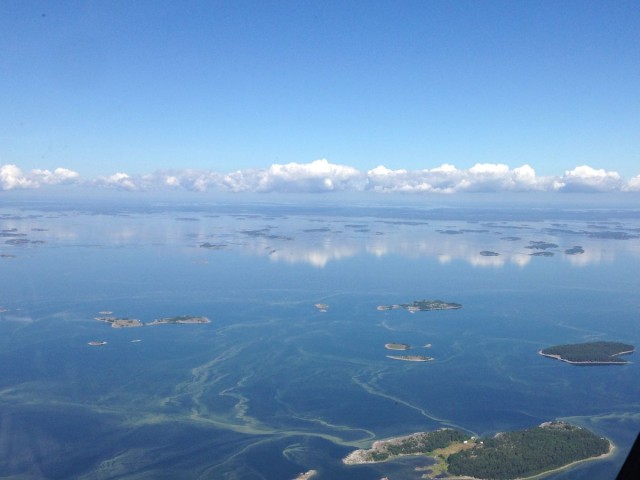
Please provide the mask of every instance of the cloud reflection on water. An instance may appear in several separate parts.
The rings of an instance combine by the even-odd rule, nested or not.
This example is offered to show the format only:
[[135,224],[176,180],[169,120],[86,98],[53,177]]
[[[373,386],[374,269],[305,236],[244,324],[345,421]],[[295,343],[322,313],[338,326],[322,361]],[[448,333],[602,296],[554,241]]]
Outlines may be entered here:
[[[234,251],[251,256],[268,257],[270,261],[292,264],[306,264],[315,268],[325,268],[328,264],[363,255],[379,258],[394,256],[409,258],[432,258],[442,264],[465,262],[477,268],[503,268],[510,265],[524,268],[536,261],[553,261],[553,258],[533,259],[532,254],[552,253],[555,258],[575,268],[612,262],[620,255],[640,256],[640,240],[637,236],[638,226],[627,221],[603,226],[607,231],[629,232],[632,236],[626,239],[593,237],[595,226],[587,221],[561,225],[548,220],[530,222],[525,226],[515,222],[484,223],[449,220],[404,222],[370,217],[325,217],[318,219],[317,215],[266,216],[258,214],[244,216],[239,224],[237,215],[214,215],[181,211],[179,215],[165,212],[108,215],[108,222],[103,215],[70,212],[59,216],[14,216],[1,219],[4,232],[13,229],[34,243],[28,248],[36,248],[37,240],[47,242],[42,247],[69,244],[91,246],[109,245],[123,247],[129,246],[158,245],[183,248],[201,262],[219,250]],[[24,246],[12,245],[9,237],[0,240],[0,253],[8,255],[24,251]],[[557,245],[544,250],[533,247],[531,242],[545,242]],[[579,245],[585,252],[571,255],[564,251]]]

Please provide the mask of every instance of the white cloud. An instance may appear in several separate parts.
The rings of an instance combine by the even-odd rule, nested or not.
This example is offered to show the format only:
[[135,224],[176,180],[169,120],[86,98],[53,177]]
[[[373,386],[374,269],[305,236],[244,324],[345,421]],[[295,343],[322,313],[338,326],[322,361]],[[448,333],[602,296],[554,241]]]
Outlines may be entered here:
[[623,191],[634,192],[640,192],[640,175],[634,177],[628,181],[626,185],[623,185],[622,189]]
[[35,169],[26,174],[19,168],[15,165],[10,164],[0,165],[0,189],[7,190],[29,188],[37,188],[43,185],[50,185],[68,183],[74,183],[79,181],[80,176],[77,172],[64,168],[57,168],[52,172],[48,170]]
[[453,173],[457,171],[456,167],[452,165],[448,164],[444,164],[442,165],[434,168],[430,170],[430,172],[435,173],[440,173],[438,172],[447,173]]
[[38,169],[25,173],[14,164],[0,165],[0,190],[35,188],[46,185],[71,184],[86,184],[132,191],[179,189],[200,192],[213,190],[231,192],[276,192],[319,193],[337,191],[365,191],[389,193],[397,192],[418,194],[423,193],[452,194],[464,192],[614,192],[640,192],[640,175],[625,182],[618,173],[583,165],[564,172],[563,176],[549,177],[538,176],[533,168],[526,164],[512,169],[507,164],[478,163],[467,169],[459,169],[450,164],[443,164],[432,169],[411,170],[401,169],[393,170],[381,165],[365,172],[347,165],[334,164],[323,158],[307,163],[274,164],[265,169],[244,169],[224,174],[212,171],[187,169],[163,170],[137,177],[123,172],[84,181],[76,171],[58,167],[54,170]]
[[380,192],[398,192],[415,193],[424,192],[452,193],[462,177],[459,170],[450,165],[446,164],[431,170],[425,169],[426,170],[409,171],[404,169],[396,170],[391,170],[383,166],[376,167],[376,168],[367,172],[368,185],[368,189]]
[[169,186],[173,186],[177,187],[180,186],[180,180],[175,176],[167,176],[165,180],[165,184]]
[[159,171],[152,174],[143,176],[138,183],[138,188],[148,189],[168,187],[173,188],[182,188],[186,190],[197,191],[206,191],[211,187],[219,184],[222,176],[214,172],[199,170],[186,169],[188,170],[181,170]]
[[324,159],[305,164],[291,163],[282,165],[275,164],[266,169],[250,169],[240,170],[226,174],[200,170],[160,171],[142,178],[145,188],[168,186],[173,187],[180,187],[188,190],[203,191],[215,189],[234,192],[321,192],[332,191],[361,190],[365,182],[363,174],[353,167],[333,164]]
[[261,172],[258,176],[257,190],[264,192],[276,191],[283,192],[314,192],[352,190],[357,190],[361,188],[363,176],[357,169],[348,166],[332,164],[325,159],[320,159],[307,164],[291,163],[285,165],[275,164],[270,167],[265,172]]
[[617,190],[621,190],[623,186],[623,182],[620,176],[617,172],[609,171],[602,169],[595,169],[586,165],[576,167],[571,171],[566,171],[560,180],[559,186],[561,191],[570,192],[604,192]]
[[15,165],[8,164],[0,166],[0,185],[3,190],[9,190],[17,188],[33,188],[38,186],[36,183],[25,177],[21,170]]
[[514,168],[513,172],[513,176],[515,180],[521,183],[531,185],[535,185],[537,182],[535,171],[531,166],[526,164],[520,167]]
[[469,184],[466,189],[470,191],[533,191],[546,190],[551,183],[551,180],[545,177],[538,177],[532,167],[527,164],[511,169],[506,164],[477,164],[469,170],[469,174],[467,178]]
[[77,172],[64,168],[57,168],[53,171],[36,169],[31,172],[31,177],[40,184],[50,184],[73,183],[79,180],[80,176]]
[[505,164],[485,164],[475,165],[467,170],[461,170],[450,164],[444,164],[438,167],[428,170],[409,171],[405,170],[390,170],[382,165],[368,172],[369,188],[375,191],[394,192],[420,192],[453,193],[465,191],[526,191],[545,190],[552,184],[552,180],[544,177],[537,177],[532,167],[527,164],[512,170]]
[[107,177],[98,177],[95,182],[98,185],[108,186],[115,187],[119,189],[128,190],[141,190],[141,185],[130,176],[125,173],[119,172]]
[[504,164],[476,164],[468,170],[471,175],[481,177],[502,177],[509,172],[509,167]]

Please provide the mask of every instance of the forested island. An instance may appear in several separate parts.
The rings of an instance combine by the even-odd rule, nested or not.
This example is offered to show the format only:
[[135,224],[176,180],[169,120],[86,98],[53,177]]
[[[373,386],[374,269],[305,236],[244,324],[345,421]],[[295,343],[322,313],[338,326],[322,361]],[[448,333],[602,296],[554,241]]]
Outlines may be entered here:
[[462,304],[440,301],[442,300],[421,300],[415,301],[409,304],[395,304],[387,306],[383,305],[376,308],[382,311],[387,310],[404,309],[410,312],[421,311],[442,310],[457,309],[462,308]]
[[456,430],[448,428],[430,432],[421,432],[401,437],[386,440],[382,440],[374,442],[371,449],[364,450],[360,449],[353,452],[343,458],[343,463],[350,465],[381,462],[390,460],[402,456],[418,455],[435,456],[438,450],[449,447],[454,444],[463,444],[471,438],[468,435]]
[[538,252],[531,253],[530,256],[547,257],[553,257],[554,255],[554,253],[553,252],[545,251],[536,251]]
[[207,317],[188,315],[169,317],[154,320],[153,322],[144,323],[137,319],[122,318],[113,316],[105,316],[95,317],[96,320],[111,324],[111,328],[127,328],[149,326],[164,324],[185,324],[206,323],[210,323],[210,321]]
[[424,478],[470,477],[480,479],[505,480],[520,479],[547,474],[558,469],[565,468],[576,462],[603,457],[612,451],[612,445],[607,439],[599,437],[590,431],[564,422],[546,422],[539,426],[519,431],[499,433],[489,438],[472,437],[455,429],[443,429],[432,432],[423,432],[393,439],[375,442],[369,450],[356,450],[343,459],[343,463],[350,465],[388,461],[401,456],[428,456],[437,463],[426,467]]
[[575,344],[567,344],[554,346],[540,350],[538,354],[573,364],[584,365],[627,364],[631,362],[618,358],[622,355],[632,354],[636,348],[632,345],[619,342],[600,341]]
[[546,250],[552,248],[558,248],[558,244],[542,241],[530,241],[528,246],[524,247],[528,249],[541,250]]
[[96,320],[104,322],[110,324],[112,328],[127,328],[140,327],[144,326],[144,323],[137,319],[121,318],[113,316],[103,316],[101,317],[95,317]]
[[163,324],[183,324],[206,323],[210,323],[210,320],[207,318],[202,316],[183,315],[179,316],[169,317],[153,320],[155,321],[145,324],[150,326],[154,325]]

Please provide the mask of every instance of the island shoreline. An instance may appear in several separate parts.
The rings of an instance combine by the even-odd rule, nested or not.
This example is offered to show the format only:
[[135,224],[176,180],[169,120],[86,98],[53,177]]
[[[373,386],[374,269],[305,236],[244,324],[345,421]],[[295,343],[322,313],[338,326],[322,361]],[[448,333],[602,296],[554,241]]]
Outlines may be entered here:
[[[432,432],[418,432],[412,434],[375,441],[369,449],[357,449],[342,458],[342,463],[348,466],[390,462],[402,458],[413,457],[431,461],[437,466],[442,462],[446,465],[444,470],[437,469],[436,473],[429,468],[433,465],[425,465],[424,469],[431,470],[421,478],[428,479],[442,478],[446,480],[487,480],[486,478],[452,474],[448,472],[448,456],[459,451],[456,446],[467,448],[467,441],[459,441],[452,443],[443,449],[439,448],[430,451],[396,452],[385,457],[376,459],[373,455],[381,453],[389,453],[387,447],[391,445],[400,445],[404,442]],[[508,480],[532,480],[541,479],[555,473],[571,469],[581,464],[608,458],[614,454],[617,448],[615,444],[608,438],[600,437],[600,439],[606,441],[608,446],[604,453],[580,459],[525,477],[512,477]],[[556,424],[565,425],[581,431],[582,427],[572,426],[564,422],[545,422],[538,427],[549,428]],[[470,443],[476,444],[476,437],[471,437]],[[445,452],[453,446],[454,451]],[[477,447],[469,445],[470,449]],[[442,473],[448,475],[441,477]]]
[[[544,353],[543,350],[539,350],[538,354],[542,356],[558,360],[567,363],[575,365],[591,366],[604,365],[627,365],[633,363],[630,361],[581,361],[574,361],[563,358],[561,355]],[[630,351],[622,352],[612,355],[613,356],[617,356],[634,353],[635,349]]]

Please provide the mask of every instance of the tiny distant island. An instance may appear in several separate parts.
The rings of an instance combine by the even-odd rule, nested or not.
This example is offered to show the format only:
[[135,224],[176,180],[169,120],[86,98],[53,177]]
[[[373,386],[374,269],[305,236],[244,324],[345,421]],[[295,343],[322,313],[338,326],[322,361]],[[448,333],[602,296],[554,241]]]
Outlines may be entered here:
[[383,462],[404,456],[426,456],[436,463],[415,469],[424,472],[423,478],[468,478],[504,480],[521,479],[542,476],[557,470],[567,468],[578,462],[603,458],[612,452],[613,447],[610,441],[600,437],[588,430],[563,422],[545,422],[539,426],[519,431],[499,433],[489,438],[474,437],[454,429],[442,429],[437,431],[416,433],[406,436],[373,442],[372,448],[365,450],[356,450],[343,459],[343,463],[350,465]]
[[395,360],[415,362],[427,362],[432,361],[435,359],[432,357],[417,355],[386,355],[386,357]]
[[600,341],[575,344],[567,344],[554,346],[540,350],[539,354],[543,356],[563,361],[571,364],[582,365],[618,365],[632,363],[618,357],[635,352],[635,346],[619,342]]
[[95,317],[96,320],[110,324],[112,328],[131,328],[157,325],[164,324],[197,324],[210,323],[211,321],[207,317],[201,316],[184,315],[180,316],[168,317],[165,318],[157,319],[151,322],[145,323],[137,319],[122,318],[114,316],[105,316]]
[[[390,359],[397,360],[415,362],[426,362],[433,361],[434,358],[426,356],[418,355],[386,355],[386,357]],[[411,349],[411,346],[409,344],[401,343],[386,343],[384,347],[388,350],[401,351],[406,351]],[[430,348],[432,344],[426,344],[424,348]]]
[[411,348],[410,345],[402,343],[385,343],[385,348],[389,350],[408,350]]
[[319,312],[326,313],[330,305],[322,303],[317,303],[313,305],[315,306],[315,307]]
[[555,255],[554,252],[546,251],[536,251],[538,252],[531,253],[530,256],[545,257],[552,257]]
[[415,301],[409,304],[397,304],[386,306],[382,305],[377,307],[377,310],[384,311],[389,310],[404,309],[412,313],[419,311],[446,310],[462,308],[462,304],[445,302],[440,300],[418,300],[420,301]]
[[554,248],[558,248],[558,244],[542,241],[530,241],[528,246],[524,247],[528,249],[541,250],[545,250]]
[[184,315],[180,316],[169,317],[158,319],[144,325],[150,326],[162,324],[197,324],[212,323],[207,317],[199,316]]

